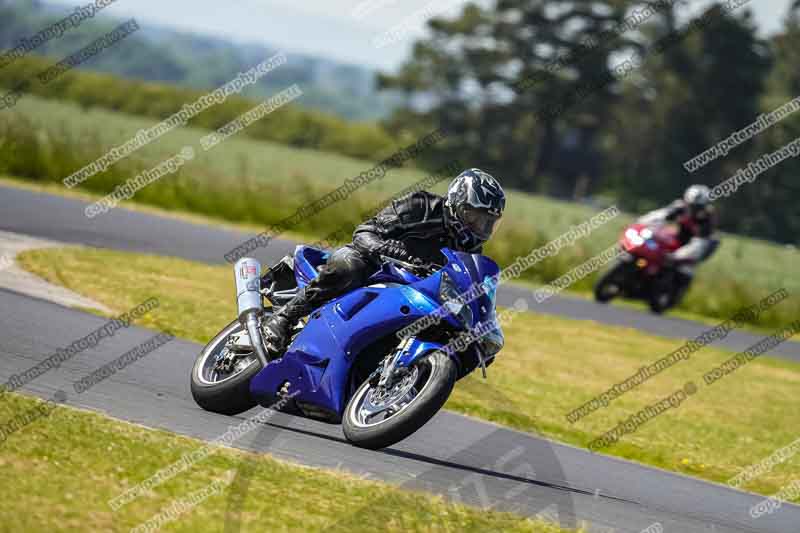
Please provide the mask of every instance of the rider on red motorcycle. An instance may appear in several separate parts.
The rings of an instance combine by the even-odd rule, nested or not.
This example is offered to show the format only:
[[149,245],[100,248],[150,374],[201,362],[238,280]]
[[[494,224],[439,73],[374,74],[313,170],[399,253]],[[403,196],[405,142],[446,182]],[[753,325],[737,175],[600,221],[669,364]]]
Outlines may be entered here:
[[641,217],[638,222],[645,224],[655,224],[671,222],[677,224],[679,229],[678,238],[682,246],[668,256],[669,262],[676,270],[679,293],[683,293],[689,286],[693,278],[695,266],[709,259],[719,246],[720,242],[716,236],[716,217],[710,201],[710,189],[704,185],[692,185],[685,192],[683,199],[678,199],[666,207],[652,211]]

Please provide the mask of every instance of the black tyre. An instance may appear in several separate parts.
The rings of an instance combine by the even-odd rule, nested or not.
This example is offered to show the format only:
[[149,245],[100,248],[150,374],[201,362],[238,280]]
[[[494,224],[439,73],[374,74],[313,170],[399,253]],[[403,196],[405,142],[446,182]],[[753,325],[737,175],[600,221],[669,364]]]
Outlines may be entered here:
[[648,304],[652,312],[656,314],[662,314],[669,309],[676,303],[674,291],[670,290],[661,290],[656,287],[650,292],[648,299]]
[[671,270],[667,269],[659,274],[652,282],[647,297],[648,304],[652,312],[656,314],[661,314],[675,305],[676,305],[679,295],[677,291],[675,272]]
[[214,370],[214,361],[218,354],[225,348],[229,337],[233,334],[243,331],[244,327],[238,320],[234,320],[207,344],[197,358],[191,373],[191,391],[194,399],[199,406],[208,411],[229,415],[239,414],[256,406],[258,402],[250,395],[250,382],[253,376],[261,370],[261,364],[254,354],[238,358],[236,366],[228,373],[222,373]]
[[617,262],[614,266],[602,275],[595,284],[594,289],[595,300],[600,303],[608,303],[615,297],[619,295],[623,292],[623,287],[625,278],[627,263]]
[[345,436],[351,443],[357,446],[370,449],[380,449],[399,442],[415,432],[431,419],[443,406],[451,393],[457,378],[457,365],[443,352],[434,352],[419,361],[404,379],[395,384],[390,391],[380,391],[370,386],[369,382],[364,382],[356,391],[346,407],[342,423]]

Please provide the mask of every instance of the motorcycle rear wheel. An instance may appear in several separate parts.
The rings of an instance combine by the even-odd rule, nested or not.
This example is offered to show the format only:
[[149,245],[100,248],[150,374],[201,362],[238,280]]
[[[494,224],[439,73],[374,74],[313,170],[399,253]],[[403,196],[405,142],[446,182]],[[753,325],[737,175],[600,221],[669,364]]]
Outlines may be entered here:
[[662,314],[677,304],[678,295],[675,285],[675,276],[673,272],[667,269],[661,273],[652,281],[649,292],[647,296],[647,302],[652,312],[656,314]]
[[[380,449],[399,442],[414,433],[430,420],[443,406],[451,393],[456,381],[458,372],[455,362],[443,352],[434,352],[419,361],[410,371],[408,375],[397,383],[388,391],[373,388],[367,380],[358,388],[348,403],[342,422],[344,434],[348,441],[357,446],[369,449]],[[383,414],[384,418],[377,420]]]
[[237,364],[233,371],[227,374],[214,371],[213,367],[214,359],[224,348],[229,337],[233,334],[243,331],[244,327],[238,319],[230,323],[207,344],[198,356],[191,372],[190,388],[195,401],[199,406],[208,411],[229,415],[235,415],[246,411],[256,406],[257,402],[250,393],[250,381],[261,369],[261,365],[255,354],[244,356]]

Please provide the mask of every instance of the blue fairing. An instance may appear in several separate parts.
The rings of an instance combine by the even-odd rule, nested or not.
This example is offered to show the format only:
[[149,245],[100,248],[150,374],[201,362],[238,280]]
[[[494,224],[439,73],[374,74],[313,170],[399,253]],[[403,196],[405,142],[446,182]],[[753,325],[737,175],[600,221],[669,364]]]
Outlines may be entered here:
[[[423,280],[391,264],[385,264],[369,281],[370,285],[356,290],[332,301],[313,312],[304,328],[296,337],[282,358],[271,362],[251,380],[251,391],[255,397],[269,397],[289,383],[288,392],[296,393],[295,400],[325,412],[333,418],[341,417],[350,395],[349,379],[352,367],[357,355],[366,347],[435,312],[440,307],[439,294],[442,273],[446,272],[462,292],[466,291],[475,279],[479,282],[496,277],[500,269],[487,257],[455,252],[445,249],[448,265]],[[298,280],[307,283],[315,273],[314,262],[321,259],[323,252],[306,247],[295,254],[295,269]],[[441,344],[414,338],[406,348],[397,364],[406,365],[432,351],[442,348]],[[483,294],[470,303],[474,318],[470,327],[493,316],[494,299],[489,288],[490,294]],[[455,318],[448,315],[442,319],[457,327],[462,326]]]
[[[483,255],[458,252],[443,248],[443,254],[448,258],[449,262],[444,269],[457,284],[462,293],[467,292],[474,283],[482,284],[483,288],[479,297],[473,300],[470,304],[475,318],[471,326],[492,319],[495,311],[495,299],[496,287],[500,270],[497,264],[491,259]],[[466,266],[466,271],[462,268]]]

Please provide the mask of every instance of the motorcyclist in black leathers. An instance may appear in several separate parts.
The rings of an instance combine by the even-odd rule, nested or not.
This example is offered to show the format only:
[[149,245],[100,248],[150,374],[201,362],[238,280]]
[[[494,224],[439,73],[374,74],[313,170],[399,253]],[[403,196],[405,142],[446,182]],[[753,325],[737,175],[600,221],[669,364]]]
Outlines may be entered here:
[[678,199],[666,207],[648,213],[640,218],[639,222],[648,224],[672,222],[678,225],[678,238],[682,246],[668,256],[668,266],[675,268],[678,299],[684,294],[693,279],[695,267],[700,263],[709,259],[719,246],[719,241],[716,235],[716,216],[710,202],[710,189],[704,185],[692,185],[685,192],[683,199]]
[[460,173],[449,185],[446,198],[422,190],[395,200],[374,217],[364,222],[355,229],[352,243],[336,250],[319,270],[319,275],[284,306],[264,325],[270,356],[278,357],[289,343],[292,329],[299,319],[310,313],[312,309],[365,284],[368,279],[380,266],[382,255],[417,264],[442,264],[443,260],[440,249],[444,247],[471,253],[481,253],[483,244],[489,239],[502,215],[505,205],[505,194],[499,183],[486,172],[473,168]]

